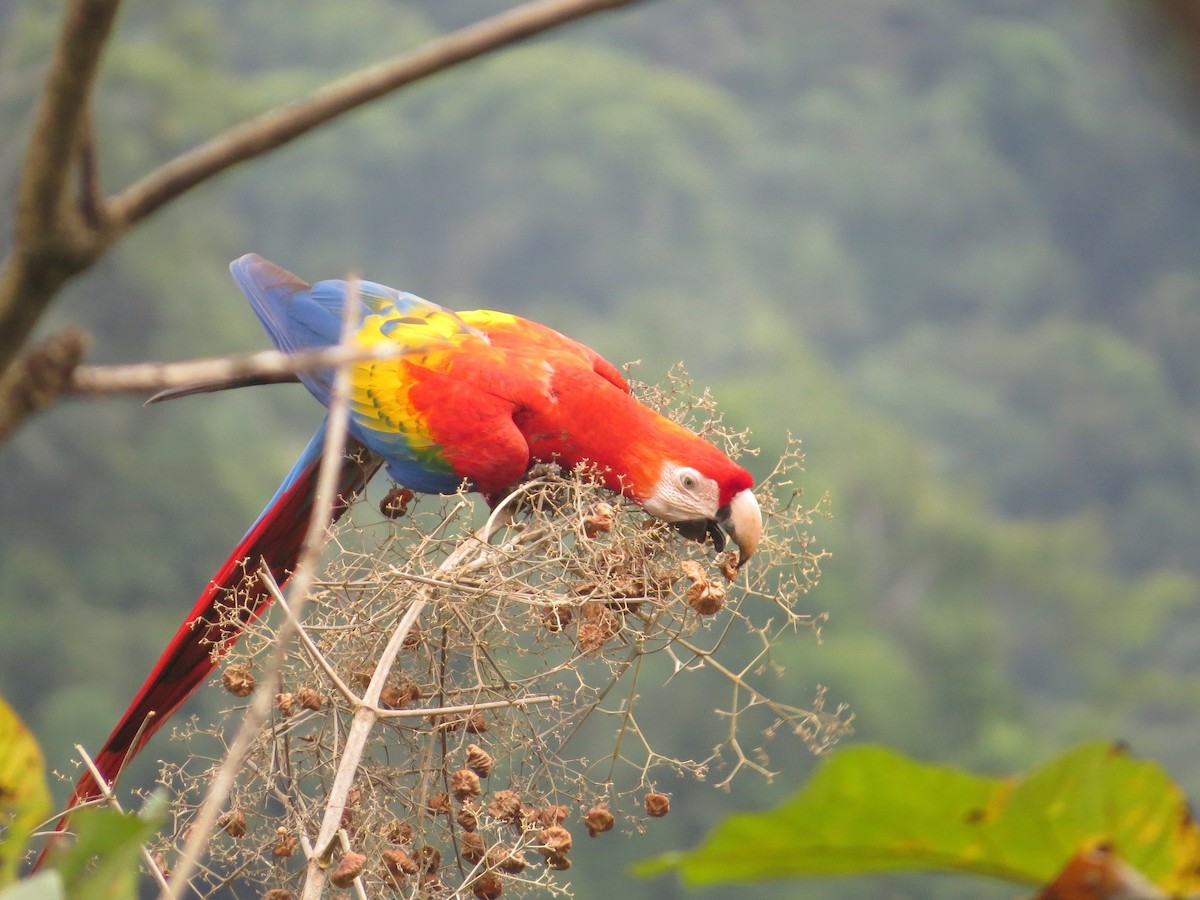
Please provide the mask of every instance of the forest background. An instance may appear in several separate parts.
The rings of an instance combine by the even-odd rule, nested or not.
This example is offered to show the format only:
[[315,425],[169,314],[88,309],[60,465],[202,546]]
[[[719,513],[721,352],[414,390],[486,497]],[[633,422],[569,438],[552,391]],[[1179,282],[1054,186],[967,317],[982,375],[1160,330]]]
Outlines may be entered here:
[[[1080,739],[1116,738],[1165,763],[1193,797],[1200,797],[1200,287],[1200,149],[1189,103],[1196,87],[1179,39],[1132,3],[1094,0],[660,1],[585,23],[435,79],[206,186],[150,222],[63,294],[43,329],[78,321],[96,336],[92,362],[174,359],[264,348],[268,342],[227,273],[227,261],[252,249],[311,279],[359,272],[455,308],[506,308],[565,330],[652,383],[682,359],[698,383],[712,388],[729,422],[753,428],[764,470],[792,431],[806,444],[808,498],[830,493],[832,517],[813,528],[831,554],[810,609],[830,612],[820,645],[807,633],[776,649],[786,691],[802,702],[821,684],[856,713],[856,741],[882,742],[918,756],[1000,773],[1023,769]],[[285,473],[321,414],[303,392],[283,387],[143,409],[136,400],[65,403],[28,424],[0,453],[0,688],[33,726],[54,768],[67,769],[75,742],[98,746],[197,592]],[[487,0],[292,2],[234,3],[127,4],[96,95],[103,182],[115,187],[236,120],[505,5]],[[723,810],[762,808],[794,790],[815,765],[799,746],[773,748],[774,783],[740,779],[728,796],[702,784],[672,783],[673,813],[636,840],[591,841],[570,874],[580,898],[613,890],[613,866],[697,841]],[[0,1],[0,217],[10,210],[24,135],[59,11],[57,4]],[[791,891],[793,896],[1012,896],[1013,888],[904,878]],[[683,682],[640,702],[676,720],[677,747],[702,756],[711,741],[700,724],[713,702]],[[672,883],[620,882],[628,897],[679,895]],[[189,708],[207,719],[229,698],[207,692]],[[146,756],[169,757],[180,750],[160,738]],[[153,760],[132,773],[149,784]]]

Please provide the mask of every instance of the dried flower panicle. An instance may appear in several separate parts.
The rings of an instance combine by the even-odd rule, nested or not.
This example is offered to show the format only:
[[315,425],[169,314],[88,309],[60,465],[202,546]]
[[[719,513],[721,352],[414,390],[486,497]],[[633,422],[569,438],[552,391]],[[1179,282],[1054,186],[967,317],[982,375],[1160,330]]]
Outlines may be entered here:
[[[200,897],[219,891],[229,876],[258,883],[259,891],[303,893],[307,870],[298,843],[321,830],[330,785],[354,721],[375,715],[339,822],[352,849],[337,856],[324,877],[362,885],[369,897],[398,892],[423,899],[565,895],[576,821],[593,837],[614,830],[618,817],[665,815],[670,800],[644,788],[662,771],[727,783],[741,772],[771,772],[766,745],[750,736],[823,748],[848,729],[847,715],[817,692],[807,708],[780,703],[772,665],[763,649],[823,620],[799,610],[818,574],[821,554],[811,547],[806,527],[813,512],[795,489],[799,450],[791,447],[757,493],[767,518],[769,536],[749,565],[738,570],[736,554],[715,555],[600,487],[593,473],[537,468],[503,506],[515,518],[485,541],[470,537],[478,523],[466,498],[424,499],[391,520],[361,506],[334,528],[330,567],[321,575],[304,619],[310,643],[295,646],[273,686],[277,709],[236,778],[230,808],[252,816],[211,844],[206,869],[192,880]],[[163,780],[179,790],[174,834],[182,839],[204,797],[209,760],[224,755],[224,728],[192,725],[183,736],[198,755],[186,766],[166,768]],[[225,689],[247,697],[273,648],[279,618],[266,616],[251,625],[220,675]],[[644,394],[717,444],[736,454],[745,438],[724,428],[706,396],[695,397],[675,378],[668,389]],[[697,677],[707,691],[704,709],[689,709],[688,743],[678,740],[672,717],[648,706],[649,694]],[[668,682],[634,675],[658,659],[668,666],[687,661]],[[377,673],[385,684],[378,711],[362,708],[359,698]],[[179,841],[166,834],[152,850],[175,859]],[[398,624],[420,603],[419,623],[394,639]],[[694,735],[709,724],[712,743],[697,744]],[[717,747],[695,757],[693,746]],[[400,644],[395,660],[384,649]]]

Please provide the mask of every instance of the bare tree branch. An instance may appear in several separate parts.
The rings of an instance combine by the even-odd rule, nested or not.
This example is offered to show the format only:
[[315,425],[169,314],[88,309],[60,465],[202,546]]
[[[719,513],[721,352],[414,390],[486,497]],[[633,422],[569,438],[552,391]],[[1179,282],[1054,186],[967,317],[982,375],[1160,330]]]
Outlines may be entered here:
[[76,329],[69,329],[44,341],[26,353],[16,365],[0,376],[0,396],[6,397],[6,402],[0,404],[0,444],[27,417],[57,400],[64,391],[68,390],[78,363],[85,353],[90,343],[86,334]]
[[[0,376],[9,371],[39,318],[66,281],[90,267],[126,231],[184,193],[238,163],[260,156],[362,105],[436,73],[588,15],[628,5],[637,0],[535,0],[431,42],[412,53],[339,80],[304,99],[267,111],[167,163],[106,202],[101,200],[95,173],[95,149],[88,131],[87,108],[99,60],[116,15],[119,0],[74,0],[68,8],[47,82],[38,105],[18,192],[13,251],[0,270]],[[10,423],[0,437],[19,425],[21,408],[12,398],[28,391],[17,376],[0,379],[0,418]],[[77,170],[81,190],[76,198],[67,189]]]
[[121,228],[135,224],[184,192],[236,164],[268,152],[340,116],[382,96],[434,74],[590,14],[627,5],[636,0],[534,0],[430,42],[409,55],[370,67],[331,84],[305,98],[263,113],[170,162],[113,198],[109,210]]
[[351,344],[289,354],[274,350],[243,355],[219,357],[167,363],[153,362],[126,365],[78,366],[70,375],[62,389],[64,393],[90,395],[133,393],[138,394],[199,386],[214,390],[236,386],[251,378],[259,377],[263,380],[282,380],[295,373],[336,367],[347,363],[394,358],[404,351],[399,345],[382,345],[367,347]]

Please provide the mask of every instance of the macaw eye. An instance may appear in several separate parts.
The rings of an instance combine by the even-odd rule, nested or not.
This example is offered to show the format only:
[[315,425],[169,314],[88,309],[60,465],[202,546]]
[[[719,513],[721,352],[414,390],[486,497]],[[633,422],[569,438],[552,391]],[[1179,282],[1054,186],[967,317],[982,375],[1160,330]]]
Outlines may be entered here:
[[690,491],[696,489],[699,483],[699,478],[698,474],[691,470],[684,470],[679,475],[679,482],[682,488]]

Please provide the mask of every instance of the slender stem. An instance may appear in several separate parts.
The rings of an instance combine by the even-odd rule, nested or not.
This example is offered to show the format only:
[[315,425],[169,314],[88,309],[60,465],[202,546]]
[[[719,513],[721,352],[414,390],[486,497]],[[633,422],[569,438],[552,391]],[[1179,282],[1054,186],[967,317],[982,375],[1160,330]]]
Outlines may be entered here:
[[452,67],[588,15],[630,4],[636,0],[534,0],[432,41],[408,55],[367,68],[327,86],[305,98],[268,111],[237,126],[162,166],[112,199],[110,207],[113,218],[125,227],[137,223],[186,191],[237,164],[269,152],[342,115],[395,90]]
[[317,350],[288,353],[272,350],[243,355],[217,357],[167,363],[151,362],[126,365],[89,365],[76,367],[66,389],[67,393],[90,395],[149,392],[191,387],[220,389],[254,377],[266,379],[319,369],[330,368],[353,362],[393,358],[404,351],[399,345],[390,343],[371,347],[337,345]]
[[[297,624],[301,621],[318,559],[325,542],[336,493],[336,479],[344,451],[349,410],[350,375],[348,363],[336,370],[329,407],[325,444],[315,489],[311,515],[298,563],[287,592],[294,615],[284,621],[276,638],[274,649],[242,722],[196,818],[176,871],[163,898],[178,900],[204,852],[242,764],[269,715],[275,692],[278,675],[286,659]],[[351,278],[347,286],[340,344],[349,346],[360,313],[357,280]]]
[[[76,744],[75,749],[91,774],[103,798],[109,806],[119,812],[124,813],[123,808],[109,784],[100,772],[92,758],[81,744]],[[139,847],[144,862],[162,890],[167,890],[168,886],[165,876],[153,858],[146,846]]]

